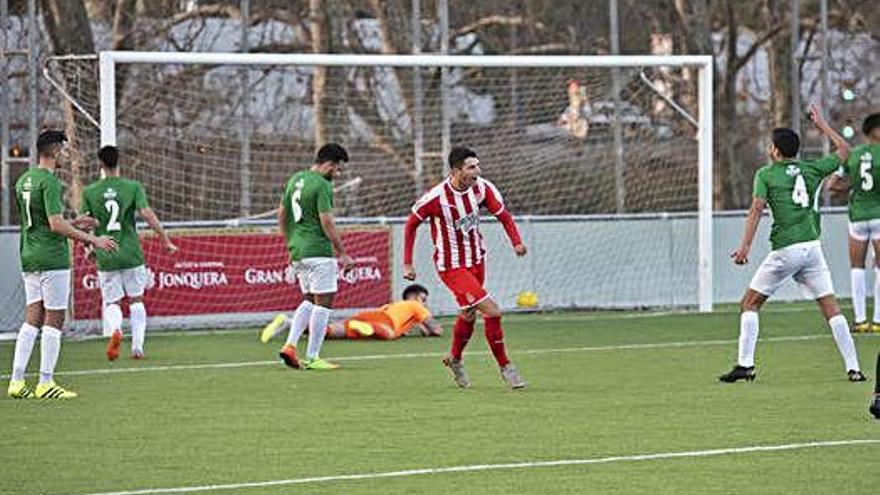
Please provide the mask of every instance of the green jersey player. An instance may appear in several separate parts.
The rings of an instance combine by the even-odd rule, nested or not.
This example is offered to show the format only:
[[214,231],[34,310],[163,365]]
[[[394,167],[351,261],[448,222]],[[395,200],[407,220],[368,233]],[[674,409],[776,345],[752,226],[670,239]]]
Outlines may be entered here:
[[756,377],[754,357],[759,328],[758,312],[766,300],[790,277],[799,283],[812,295],[828,322],[841,355],[850,381],[864,381],[865,377],[860,370],[855,347],[847,322],[841,313],[835,298],[830,273],[819,243],[819,226],[817,220],[818,199],[824,179],[835,171],[846,157],[849,149],[846,141],[834,132],[822,117],[817,107],[811,106],[810,117],[817,128],[834,142],[838,153],[813,161],[796,159],[801,144],[797,133],[787,128],[775,128],[767,151],[772,162],[757,171],[754,182],[753,201],[747,217],[741,245],[730,255],[738,265],[747,263],[752,242],[765,207],[769,205],[773,220],[770,238],[772,250],[760,265],[741,301],[740,329],[738,361],[732,370],[718,378],[724,382],[735,382],[741,379],[751,381]]
[[[334,249],[345,270],[354,264],[346,252],[335,226],[333,215],[333,190],[331,181],[340,174],[342,165],[348,161],[347,151],[340,144],[330,143],[321,147],[318,151],[314,165],[291,176],[286,184],[278,211],[279,226],[286,243],[292,268],[305,298],[294,313],[287,341],[280,351],[280,357],[289,367],[321,370],[334,369],[339,366],[321,359],[319,355],[330,317],[333,299],[337,290],[338,266],[333,254]],[[301,364],[297,357],[296,344],[306,328],[310,328],[306,357]]]
[[119,246],[117,251],[110,253],[95,252],[103,304],[102,309],[104,334],[111,336],[105,353],[110,361],[117,359],[123,336],[121,329],[123,317],[120,304],[124,296],[128,297],[132,336],[131,347],[131,357],[136,360],[143,357],[147,313],[143,301],[143,297],[147,279],[144,257],[136,227],[135,214],[139,213],[161,239],[165,249],[170,254],[176,252],[177,248],[168,237],[147,201],[143,186],[139,182],[122,178],[118,166],[119,152],[115,146],[103,146],[98,153],[102,175],[101,179],[90,184],[83,190],[80,210],[97,220],[96,233],[113,238]]
[[[54,174],[64,150],[65,135],[59,131],[44,131],[37,139],[38,167],[29,169],[21,175],[15,185],[15,195],[20,221],[20,252],[26,303],[26,319],[17,335],[10,383],[7,394],[14,398],[74,398],[77,394],[56,384],[53,375],[60,351],[61,335],[69,298],[70,266],[68,238],[87,243],[100,250],[109,251],[116,249],[116,241],[105,236],[97,237],[85,231],[95,226],[92,218],[82,218],[69,222],[63,218],[62,183]],[[34,389],[25,382],[24,376],[37,336],[42,330],[39,384]]]
[[[831,180],[830,187],[837,192],[849,191],[849,225],[848,246],[851,269],[850,273],[854,314],[853,332],[880,332],[880,276],[880,268],[880,238],[880,112],[867,117],[864,121],[862,127],[866,142],[852,149],[848,158]],[[874,307],[872,323],[868,324],[866,312],[865,261],[869,242],[873,244],[875,261]]]

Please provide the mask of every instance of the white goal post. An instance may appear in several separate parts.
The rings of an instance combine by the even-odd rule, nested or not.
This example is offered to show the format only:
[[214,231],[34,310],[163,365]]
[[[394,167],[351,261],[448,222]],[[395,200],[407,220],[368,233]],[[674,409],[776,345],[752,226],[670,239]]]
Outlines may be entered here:
[[[355,67],[434,68],[589,68],[688,67],[697,70],[697,101],[698,115],[696,119],[697,177],[696,206],[698,251],[696,264],[693,268],[697,271],[697,302],[699,312],[712,311],[713,301],[713,75],[712,57],[700,55],[688,56],[464,56],[430,55],[354,55],[332,54],[271,54],[106,51],[99,53],[98,66],[100,117],[100,141],[102,145],[117,144],[117,90],[115,86],[118,64],[190,64],[236,66],[310,66]],[[668,102],[679,111],[674,102]]]

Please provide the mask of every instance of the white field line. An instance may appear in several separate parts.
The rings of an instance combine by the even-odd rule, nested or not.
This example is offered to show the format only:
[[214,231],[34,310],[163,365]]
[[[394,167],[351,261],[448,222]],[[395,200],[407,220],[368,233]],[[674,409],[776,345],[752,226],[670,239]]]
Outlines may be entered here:
[[[605,346],[596,346],[516,350],[514,355],[533,355],[565,353],[674,348],[697,347],[737,344],[737,339],[717,340],[628,344]],[[67,376],[100,375],[108,374],[214,369],[235,368],[274,365],[279,364],[279,360],[264,360],[258,361],[155,366],[58,371],[54,375]],[[446,352],[426,352],[422,353],[402,353],[333,357],[333,361],[347,362],[395,359],[403,359],[437,357],[444,357]],[[811,334],[813,335],[792,336],[760,339],[760,342],[779,342],[808,341],[829,338],[830,334]],[[489,351],[474,351],[468,355],[488,355]],[[10,374],[0,375],[1,380],[9,380]],[[30,373],[26,376],[35,376],[37,373]]]
[[294,485],[407,477],[413,476],[499,470],[512,470],[551,467],[602,464],[686,458],[708,457],[761,452],[773,452],[817,448],[873,444],[880,444],[880,439],[851,439],[849,440],[820,441],[775,445],[762,445],[694,451],[671,452],[579,459],[566,459],[562,460],[468,465],[424,468],[407,470],[299,478],[169,488],[152,488],[123,491],[90,493],[85,495],[150,495],[190,493]]

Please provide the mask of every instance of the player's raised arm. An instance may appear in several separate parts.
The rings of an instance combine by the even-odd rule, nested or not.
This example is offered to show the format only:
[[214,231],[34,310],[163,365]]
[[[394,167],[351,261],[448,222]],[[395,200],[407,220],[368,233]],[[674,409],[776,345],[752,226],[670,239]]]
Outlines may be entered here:
[[849,144],[845,139],[832,129],[824,118],[821,113],[821,108],[814,103],[809,106],[809,116],[814,125],[833,142],[836,148],[836,153],[841,161],[846,161],[848,157],[850,149]]

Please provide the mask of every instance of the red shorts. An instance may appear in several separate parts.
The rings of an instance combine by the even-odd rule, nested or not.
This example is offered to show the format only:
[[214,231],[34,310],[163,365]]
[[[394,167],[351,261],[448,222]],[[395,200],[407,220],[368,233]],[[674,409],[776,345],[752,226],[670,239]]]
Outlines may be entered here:
[[488,292],[484,289],[483,284],[485,276],[485,266],[483,263],[467,268],[450,269],[439,273],[440,278],[453,294],[457,302],[461,309],[467,309],[477,305],[489,297]]

